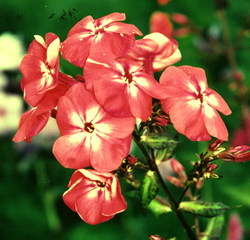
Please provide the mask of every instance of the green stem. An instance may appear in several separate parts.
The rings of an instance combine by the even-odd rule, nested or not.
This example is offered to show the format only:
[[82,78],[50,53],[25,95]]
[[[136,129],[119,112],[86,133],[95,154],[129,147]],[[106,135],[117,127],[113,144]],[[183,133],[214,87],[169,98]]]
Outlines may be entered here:
[[168,188],[164,181],[156,164],[153,158],[154,157],[151,157],[147,150],[144,146],[140,141],[140,136],[135,133],[132,135],[134,136],[134,140],[139,148],[144,155],[149,164],[151,170],[153,170],[156,174],[158,178],[158,180],[165,193],[166,194],[171,205],[171,208],[182,225],[186,232],[190,240],[198,240],[195,234],[185,219],[181,211],[178,209],[179,205],[179,204],[175,199]]

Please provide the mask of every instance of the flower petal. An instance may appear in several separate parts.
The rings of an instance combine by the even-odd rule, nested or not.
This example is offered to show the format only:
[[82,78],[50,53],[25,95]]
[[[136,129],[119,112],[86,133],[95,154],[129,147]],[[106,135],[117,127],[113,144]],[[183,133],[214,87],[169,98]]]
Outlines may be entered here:
[[55,142],[53,146],[53,150],[52,150],[54,155],[61,165],[67,168],[77,169],[86,167],[90,166],[90,162],[91,142],[91,138],[90,134],[83,132],[79,132],[81,133],[77,133],[69,135],[62,136],[58,138]]
[[226,127],[223,121],[219,115],[216,110],[215,110],[207,104],[204,104],[203,107],[203,112],[205,125],[207,130],[209,134],[221,140],[226,141],[228,140],[228,132]]
[[228,105],[225,101],[221,96],[220,94],[219,94],[215,91],[209,88],[206,91],[206,96],[207,94],[206,101],[211,107],[212,107],[219,111],[225,115],[230,115],[231,113],[231,111]]

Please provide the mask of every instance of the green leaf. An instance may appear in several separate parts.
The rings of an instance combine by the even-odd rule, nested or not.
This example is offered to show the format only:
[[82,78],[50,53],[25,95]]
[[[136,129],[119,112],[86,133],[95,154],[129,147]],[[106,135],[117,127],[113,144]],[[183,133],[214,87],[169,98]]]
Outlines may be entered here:
[[179,208],[187,212],[197,215],[207,217],[214,217],[220,215],[222,215],[225,211],[229,209],[229,207],[219,202],[212,202],[194,201],[187,201],[185,202],[181,202]]
[[200,240],[220,240],[224,222],[224,217],[222,214],[221,216],[215,217],[211,219],[208,223],[207,228],[204,234],[204,237]]
[[172,152],[176,146],[178,142],[174,140],[169,136],[165,133],[159,134],[154,133],[150,133],[141,136],[141,141],[146,143],[146,144],[152,148],[157,149],[164,149],[164,148],[168,149],[169,152]]
[[155,200],[152,200],[148,206],[149,211],[150,210],[157,216],[164,214],[165,214],[172,211],[171,208],[165,205],[154,199]]
[[154,199],[157,194],[159,190],[159,189],[156,177],[154,172],[150,170],[146,173],[146,174],[142,182],[141,187],[141,200],[144,207],[145,207]]

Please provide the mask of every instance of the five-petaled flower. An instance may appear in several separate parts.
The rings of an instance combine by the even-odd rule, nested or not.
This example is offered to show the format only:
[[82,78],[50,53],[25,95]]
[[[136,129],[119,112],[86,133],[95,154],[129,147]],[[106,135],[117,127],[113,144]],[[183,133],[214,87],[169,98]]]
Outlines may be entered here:
[[81,218],[88,224],[96,224],[104,222],[109,220],[117,214],[126,210],[127,206],[126,202],[121,192],[120,185],[118,180],[113,174],[109,173],[101,173],[94,170],[81,169],[74,172],[72,176],[68,185],[69,189],[64,193],[63,198],[64,202],[69,208],[78,213]]
[[125,14],[121,13],[113,13],[106,16],[94,20],[91,15],[84,18],[76,24],[73,27],[69,32],[67,39],[63,42],[61,51],[63,57],[73,64],[74,64],[80,67],[83,67],[87,58],[89,57],[93,58],[93,55],[96,55],[96,49],[99,49],[98,54],[99,55],[110,58],[112,54],[118,55],[123,53],[123,49],[117,48],[117,42],[126,42],[125,46],[127,45],[129,46],[135,35],[143,35],[138,28],[131,24],[122,23],[119,21],[123,21],[126,19]]
[[206,141],[211,139],[210,135],[222,140],[228,140],[228,131],[223,121],[216,110],[221,112],[226,115],[230,115],[231,111],[227,104],[218,93],[208,87],[205,73],[203,69],[189,66],[181,66],[179,67],[170,67],[165,70],[160,79],[161,84],[167,86],[166,90],[168,97],[162,101],[163,108],[170,116],[170,118],[176,130],[183,134],[190,139],[194,141]]
[[53,152],[58,161],[65,167],[70,168],[77,169],[91,166],[99,171],[111,171],[117,169],[120,165],[122,161],[129,153],[131,141],[131,135],[134,128],[135,121],[134,118],[129,117],[119,118],[113,117],[103,110],[103,109],[96,101],[93,94],[85,89],[85,85],[82,83],[78,83],[71,88],[59,101],[57,115],[57,123],[62,136],[57,139],[53,148]]

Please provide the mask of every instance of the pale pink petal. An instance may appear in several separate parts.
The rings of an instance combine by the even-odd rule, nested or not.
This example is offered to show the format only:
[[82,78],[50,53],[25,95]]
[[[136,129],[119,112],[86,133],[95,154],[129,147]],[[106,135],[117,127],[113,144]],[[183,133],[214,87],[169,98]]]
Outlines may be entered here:
[[154,71],[158,71],[163,69],[170,65],[171,65],[177,62],[181,59],[181,54],[178,48],[178,45],[176,41],[170,39],[161,33],[155,32],[156,33],[152,33],[145,36],[144,39],[148,39],[154,41],[156,45],[157,43],[157,48],[154,53],[153,51],[154,56],[153,61],[153,67]]
[[89,50],[93,39],[93,36],[88,33],[85,33],[81,34],[74,34],[70,36],[62,43],[61,52],[62,56],[71,63],[75,65],[80,67],[84,67],[85,62],[89,54]]
[[139,36],[143,35],[141,31],[134,25],[125,23],[117,22],[113,23],[112,23],[107,26],[105,26],[105,32],[110,32],[123,34],[128,35],[139,35]]
[[151,114],[152,108],[152,98],[141,90],[132,82],[133,83],[130,83],[128,91],[128,97],[130,108],[132,114],[135,118],[139,118],[145,121],[148,119]]
[[103,217],[102,212],[104,197],[104,193],[102,189],[94,188],[94,189],[88,192],[76,201],[75,207],[77,212],[82,219],[89,224],[93,225],[101,223],[109,220],[115,216],[104,216]]
[[98,101],[103,107],[106,111],[117,117],[126,117],[131,116],[130,107],[129,108],[128,98],[126,90],[127,89],[127,85],[126,83],[122,81],[121,76],[117,75],[113,72],[112,72],[108,70],[104,72],[102,73],[104,73],[103,77],[94,81],[94,89],[95,95]]
[[101,172],[109,172],[115,170],[121,165],[122,161],[128,154],[128,152],[125,152],[123,148],[122,144],[118,144],[114,142],[108,141],[100,136],[96,135],[98,136],[92,137],[91,142],[92,149],[91,150],[91,166],[97,170]]
[[136,86],[152,97],[159,99],[163,99],[166,98],[166,89],[168,88],[163,85],[160,85],[152,76],[144,72],[138,72],[133,75],[133,81],[134,81]]
[[188,100],[184,98],[177,100],[170,109],[169,112],[170,117],[171,121],[173,124],[175,129],[179,132],[183,134],[191,140],[194,141],[207,141],[211,139],[205,126],[203,118],[201,104],[199,100]]
[[180,66],[179,68],[186,73],[186,74],[191,76],[191,78],[195,80],[199,87],[199,89],[202,93],[203,92],[207,89],[207,81],[206,74],[204,70],[204,69],[196,67],[188,66]]
[[87,16],[85,17],[74,25],[71,29],[68,34],[68,37],[73,35],[74,34],[81,34],[85,32],[88,33],[93,32],[95,31],[94,18],[93,20],[92,16]]
[[15,135],[12,140],[15,142],[19,142],[24,141],[30,142],[34,136],[35,136],[40,133],[47,123],[50,115],[50,111],[45,111],[42,109],[36,108],[32,108],[32,109],[24,113],[21,118],[20,121],[18,129]]
[[113,12],[115,13],[112,13],[97,19],[95,21],[99,26],[103,26],[102,27],[107,25],[113,22],[122,21],[124,21],[126,19],[126,15],[123,13]]
[[61,39],[57,38],[48,46],[47,51],[47,62],[49,66],[49,67],[53,68],[57,64],[59,55],[60,44],[60,40]]
[[60,136],[55,142],[53,146],[53,153],[56,158],[61,165],[67,168],[77,169],[86,167],[90,166],[90,162],[91,142],[91,135],[85,132],[80,132],[75,134]]
[[209,88],[206,91],[206,102],[212,107],[219,111],[225,115],[227,115],[231,114],[231,111],[228,105],[222,97],[215,91]]
[[104,118],[99,122],[95,123],[96,132],[97,131],[101,133],[101,134],[105,134],[107,137],[124,138],[128,137],[133,132],[135,123],[135,119],[131,117],[129,119],[128,117],[120,118],[112,117],[106,114],[106,117]]
[[82,197],[85,194],[93,189],[93,185],[91,181],[86,180],[82,178],[78,179],[80,180],[74,182],[74,183],[63,195],[63,200],[66,205],[73,211],[76,211],[75,206],[75,204],[78,198]]
[[103,207],[102,214],[105,216],[112,216],[118,213],[122,212],[126,210],[127,206],[126,202],[121,192],[120,185],[118,181],[115,176],[114,176],[111,187],[111,191],[105,191]]
[[55,34],[51,32],[47,33],[46,32],[45,38],[45,42],[47,47],[55,40],[60,38]]
[[167,87],[171,87],[176,88],[177,91],[181,91],[183,93],[187,93],[184,95],[194,96],[199,94],[197,81],[183,71],[181,67],[176,67],[170,66],[163,72],[160,78],[160,83],[166,86]]
[[37,57],[38,58],[43,61],[47,60],[46,59],[46,50],[45,46],[40,43],[36,40],[33,40],[29,46],[28,50],[28,54],[30,54]]
[[226,141],[228,140],[228,132],[226,127],[223,121],[219,115],[216,110],[215,110],[207,104],[203,104],[203,115],[206,128],[209,134],[221,140]]

